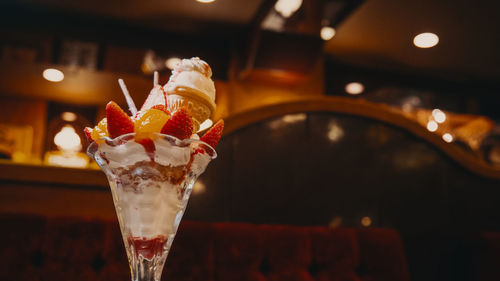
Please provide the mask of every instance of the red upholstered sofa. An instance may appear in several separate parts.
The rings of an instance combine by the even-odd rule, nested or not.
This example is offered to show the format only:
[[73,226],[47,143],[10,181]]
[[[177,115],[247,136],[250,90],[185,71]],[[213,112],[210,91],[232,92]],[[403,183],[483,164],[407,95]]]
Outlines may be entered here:
[[[345,228],[331,229],[323,227],[301,227],[274,225],[256,225],[241,223],[208,223],[183,221],[165,268],[162,280],[173,281],[224,281],[229,280],[252,281],[324,281],[328,280],[399,281],[410,280],[401,239],[396,231],[388,229],[349,229]],[[4,280],[35,281],[40,280],[97,281],[130,280],[128,266],[118,226],[116,221],[89,220],[62,218],[52,219],[30,216],[1,215],[0,278]]]

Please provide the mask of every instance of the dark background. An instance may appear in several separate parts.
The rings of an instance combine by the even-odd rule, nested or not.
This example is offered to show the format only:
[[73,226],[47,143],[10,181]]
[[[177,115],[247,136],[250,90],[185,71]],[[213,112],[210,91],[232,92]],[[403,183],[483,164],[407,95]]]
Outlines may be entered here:
[[[248,222],[262,224],[324,225],[350,227],[363,227],[360,220],[366,216],[371,218],[373,227],[396,228],[402,235],[413,280],[465,280],[467,273],[462,265],[468,262],[467,241],[478,232],[500,231],[499,181],[483,178],[464,169],[446,155],[428,143],[399,128],[376,121],[360,117],[323,112],[298,114],[306,119],[288,123],[281,117],[266,120],[238,130],[225,137],[218,148],[218,158],[211,163],[199,180],[206,187],[204,192],[193,192],[184,218],[192,220]],[[334,142],[327,137],[333,125],[342,132]]]

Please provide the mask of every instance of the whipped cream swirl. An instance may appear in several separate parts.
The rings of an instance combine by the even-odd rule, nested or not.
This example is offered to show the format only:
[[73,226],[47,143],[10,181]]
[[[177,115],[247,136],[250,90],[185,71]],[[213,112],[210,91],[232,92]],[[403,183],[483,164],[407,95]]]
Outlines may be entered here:
[[206,96],[210,101],[215,102],[215,88],[214,83],[211,79],[212,71],[209,65],[204,61],[197,57],[194,57],[190,59],[183,59],[180,63],[176,65],[172,71],[172,74],[168,82],[164,87],[167,94],[173,94],[178,91],[191,91]]

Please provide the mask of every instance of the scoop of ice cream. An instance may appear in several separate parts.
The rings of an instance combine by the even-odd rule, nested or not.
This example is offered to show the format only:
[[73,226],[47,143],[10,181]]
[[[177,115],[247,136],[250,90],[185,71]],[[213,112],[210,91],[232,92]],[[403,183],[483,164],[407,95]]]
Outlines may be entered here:
[[189,91],[194,92],[205,97],[207,99],[213,103],[215,102],[215,88],[214,83],[211,79],[212,71],[209,65],[204,61],[197,57],[189,59],[184,59],[172,70],[172,74],[168,82],[164,87],[167,94],[172,94],[176,92]]

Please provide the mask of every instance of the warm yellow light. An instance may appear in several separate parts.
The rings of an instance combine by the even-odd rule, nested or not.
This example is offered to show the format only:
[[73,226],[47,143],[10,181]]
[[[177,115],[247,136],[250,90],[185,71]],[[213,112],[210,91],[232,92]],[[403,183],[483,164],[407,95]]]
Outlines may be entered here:
[[63,151],[76,152],[80,150],[81,150],[81,141],[79,135],[78,135],[73,127],[69,125],[66,125],[56,134],[54,138],[54,142],[58,147],[59,149]]
[[328,126],[327,138],[331,141],[334,142],[339,141],[344,135],[344,131],[340,125],[335,121],[331,121]]
[[61,117],[64,121],[71,122],[75,121],[77,119],[77,115],[75,113],[71,112],[63,112],[61,115]]
[[432,115],[435,121],[439,123],[442,123],[446,121],[446,114],[442,111],[438,109],[434,109],[432,112]]
[[433,47],[437,45],[439,41],[439,37],[436,34],[432,33],[422,33],[415,36],[413,41],[414,45],[420,48],[429,48]]
[[197,180],[194,185],[193,188],[193,194],[201,194],[205,192],[206,188],[205,184],[202,181],[198,180]]
[[341,226],[342,222],[342,218],[338,216],[336,216],[330,221],[328,226],[331,228],[336,228],[340,226]]
[[278,0],[275,5],[274,7],[276,11],[282,15],[283,17],[288,18],[300,8],[302,4],[302,0]]
[[345,87],[345,90],[348,94],[355,95],[361,94],[364,90],[364,85],[358,82],[350,82],[352,83],[348,83]]
[[170,69],[174,69],[177,64],[181,63],[181,59],[177,57],[172,57],[168,59],[165,62],[165,66]]
[[448,133],[445,133],[442,137],[443,140],[448,143],[451,143],[453,140],[454,139],[452,135]]
[[283,122],[288,123],[294,123],[306,120],[307,116],[305,113],[299,113],[297,114],[288,114],[282,117]]
[[59,166],[79,168],[83,168],[87,167],[89,163],[89,159],[85,153],[79,152],[54,151],[46,152],[44,159],[44,163],[54,166]]
[[59,82],[63,80],[64,79],[64,75],[63,72],[57,69],[49,68],[50,69],[45,69],[43,72],[43,77],[47,80],[53,82]]
[[361,222],[362,226],[367,227],[369,227],[372,223],[372,222],[371,218],[366,216],[367,217],[363,217],[361,220]]
[[328,26],[323,26],[320,32],[320,34],[322,39],[326,41],[330,40],[331,39],[335,36],[336,32],[337,31],[333,28]]
[[438,128],[438,123],[433,120],[430,120],[427,124],[427,129],[431,132],[435,132]]
[[210,119],[208,119],[206,120],[200,124],[200,126],[198,132],[203,131],[211,127],[213,123],[214,122]]
[[196,0],[197,2],[204,3],[211,3],[216,1],[214,0]]

